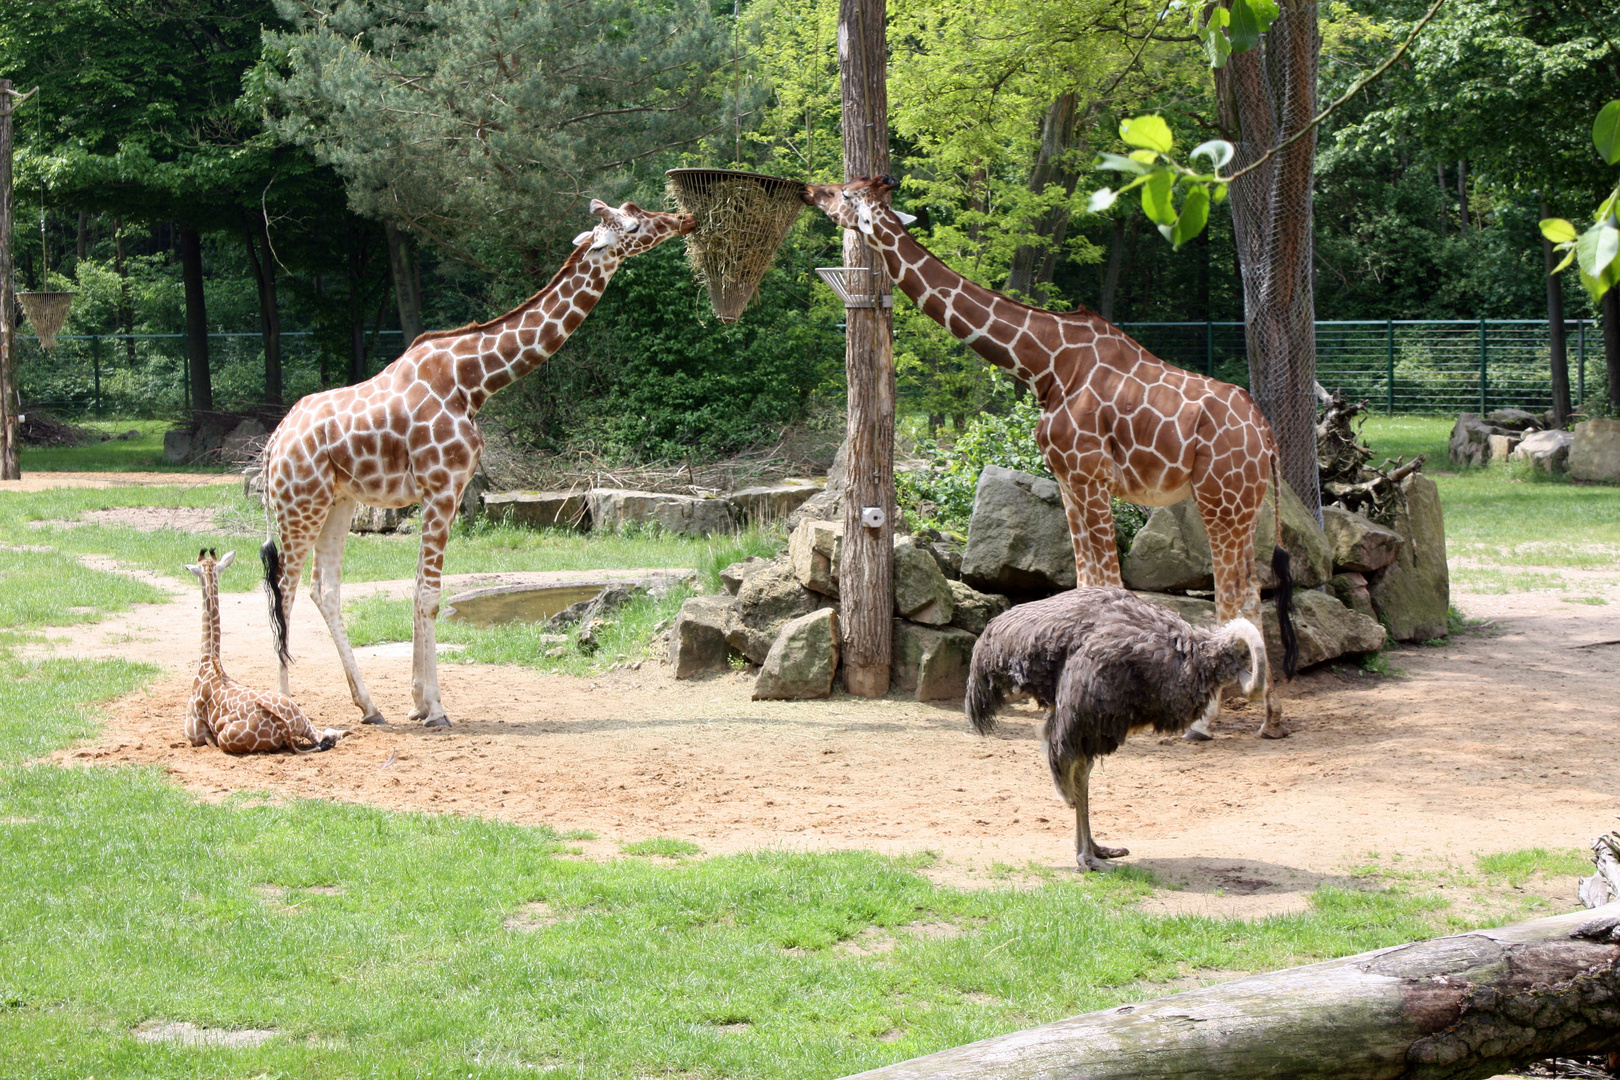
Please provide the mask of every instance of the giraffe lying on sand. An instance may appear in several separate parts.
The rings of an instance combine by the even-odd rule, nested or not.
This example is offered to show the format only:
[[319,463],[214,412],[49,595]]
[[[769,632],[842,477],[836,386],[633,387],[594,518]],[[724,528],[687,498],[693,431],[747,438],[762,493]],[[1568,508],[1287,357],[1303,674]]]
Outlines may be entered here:
[[[1260,582],[1254,564],[1255,523],[1270,481],[1275,491],[1280,483],[1278,451],[1269,425],[1246,390],[1162,362],[1108,321],[1085,310],[1059,314],[1030,307],[962,278],[916,241],[904,227],[909,219],[888,205],[897,181],[883,177],[807,187],[803,198],[845,228],[858,229],[881,255],[893,282],[927,314],[987,360],[1006,369],[1031,389],[1042,407],[1035,438],[1060,488],[1068,518],[1079,586],[1122,585],[1110,495],[1145,506],[1172,505],[1192,495],[1209,536],[1213,559],[1217,618],[1222,625],[1239,616],[1260,623]],[[1292,678],[1297,648],[1289,608],[1292,584],[1278,513],[1272,565],[1286,674]],[[1261,737],[1285,738],[1268,663],[1259,695],[1266,701]],[[1186,733],[1188,738],[1209,739],[1206,717]]]
[[306,559],[314,551],[312,596],[333,638],[363,723],[385,723],[363,683],[341,617],[340,584],[343,547],[357,503],[387,509],[421,503],[421,540],[414,601],[412,691],[414,708],[409,717],[429,727],[449,726],[437,682],[434,620],[439,612],[444,549],[464,490],[477,468],[483,444],[475,417],[491,395],[539,366],[560,348],[595,305],[623,260],[696,228],[693,216],[644,211],[631,202],[616,208],[594,199],[590,207],[602,222],[574,239],[577,247],[547,286],[518,308],[487,322],[422,335],[381,373],[366,382],[309,395],[298,402],[270,436],[263,460],[265,502],[270,520],[270,537],[262,548],[282,693],[289,693],[287,618]]
[[191,745],[213,744],[228,753],[237,754],[288,749],[300,754],[329,750],[345,732],[332,729],[317,734],[297,705],[284,694],[256,691],[237,682],[224,673],[220,660],[219,573],[234,561],[234,550],[217,559],[212,549],[200,550],[197,564],[185,566],[201,582],[203,595],[203,625],[202,654],[187,713],[185,731]]

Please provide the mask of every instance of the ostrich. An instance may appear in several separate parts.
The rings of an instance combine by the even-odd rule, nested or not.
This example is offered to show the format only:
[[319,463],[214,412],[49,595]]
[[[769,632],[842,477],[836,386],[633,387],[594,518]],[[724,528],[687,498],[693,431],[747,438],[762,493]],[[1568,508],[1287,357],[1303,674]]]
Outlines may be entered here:
[[[1026,692],[1050,712],[1042,728],[1042,744],[1058,792],[1076,812],[1076,859],[1081,872],[1109,869],[1107,860],[1128,856],[1128,849],[1099,846],[1092,837],[1089,819],[1089,777],[1094,759],[1114,752],[1133,731],[1150,727],[1159,733],[1175,733],[1218,714],[1222,689],[1234,683],[1252,700],[1263,691],[1264,638],[1253,622],[1240,617],[1211,630],[1193,627],[1173,612],[1116,587],[1086,587],[1021,606],[991,620],[973,650],[964,710],[981,736],[994,730],[996,714],[1011,693]],[[1284,668],[1292,676],[1291,659]]]

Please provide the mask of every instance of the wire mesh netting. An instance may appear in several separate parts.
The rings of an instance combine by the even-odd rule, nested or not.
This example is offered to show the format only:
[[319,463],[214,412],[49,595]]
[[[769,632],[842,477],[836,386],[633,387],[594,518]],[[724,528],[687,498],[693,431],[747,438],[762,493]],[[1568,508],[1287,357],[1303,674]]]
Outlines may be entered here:
[[[52,351],[43,349],[35,335],[16,336],[16,380],[24,406],[68,417],[166,418],[186,412],[190,394],[185,334],[109,335],[59,335]],[[263,338],[257,333],[218,333],[209,335],[210,381],[216,408],[237,411],[265,403]],[[331,384],[348,382],[348,357],[323,347],[315,334],[306,331],[281,334],[283,398],[287,403]],[[400,331],[382,330],[366,334],[368,375],[394,359],[404,348]]]

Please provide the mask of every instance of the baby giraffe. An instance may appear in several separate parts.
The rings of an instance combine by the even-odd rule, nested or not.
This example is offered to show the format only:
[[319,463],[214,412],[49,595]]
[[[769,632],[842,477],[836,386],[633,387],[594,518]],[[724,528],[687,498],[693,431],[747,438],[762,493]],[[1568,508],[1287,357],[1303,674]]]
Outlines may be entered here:
[[[201,550],[196,564],[184,567],[201,581],[203,595],[202,654],[188,709],[185,732],[192,746],[211,744],[232,755],[287,748],[299,754],[329,750],[344,732],[330,728],[318,735],[297,705],[285,694],[256,691],[237,683],[224,673],[220,659],[219,573],[234,561],[234,550],[217,559],[212,549]],[[311,745],[301,747],[299,739]]]

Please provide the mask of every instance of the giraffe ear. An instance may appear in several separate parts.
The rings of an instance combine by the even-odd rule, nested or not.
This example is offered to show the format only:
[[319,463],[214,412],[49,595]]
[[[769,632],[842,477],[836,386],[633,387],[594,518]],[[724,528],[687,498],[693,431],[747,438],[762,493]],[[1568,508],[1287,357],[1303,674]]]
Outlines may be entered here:
[[589,230],[579,234],[574,238],[573,242],[575,246],[583,244],[594,238],[594,230]]
[[602,217],[607,220],[613,212],[613,208],[602,200],[593,198],[589,204],[590,212]]
[[200,580],[202,576],[200,567],[192,564],[182,564],[184,569]]
[[893,212],[904,225],[910,225],[917,220],[916,216],[894,209]]
[[231,565],[235,557],[235,551],[233,550],[228,552],[220,558],[217,564],[217,569],[222,571]]

